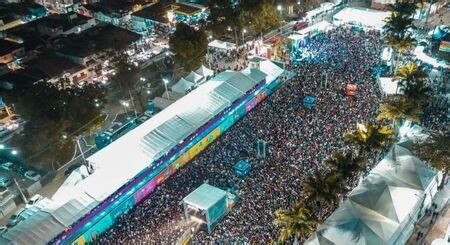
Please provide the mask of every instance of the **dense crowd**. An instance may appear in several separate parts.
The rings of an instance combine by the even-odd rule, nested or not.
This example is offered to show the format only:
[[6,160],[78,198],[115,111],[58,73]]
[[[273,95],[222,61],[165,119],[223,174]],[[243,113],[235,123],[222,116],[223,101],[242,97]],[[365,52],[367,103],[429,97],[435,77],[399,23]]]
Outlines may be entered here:
[[[304,176],[323,168],[322,161],[329,156],[332,150],[343,148],[342,133],[354,127],[356,122],[372,121],[376,116],[381,97],[371,68],[379,65],[382,45],[379,33],[371,32],[356,33],[346,28],[338,28],[319,36],[305,47],[303,51],[309,53],[296,65],[290,64],[290,69],[296,73],[295,77],[288,80],[273,94],[240,121],[200,155],[165,182],[153,193],[127,214],[119,218],[116,225],[98,240],[98,244],[139,244],[143,243],[156,244],[173,244],[192,224],[184,222],[184,212],[180,200],[206,181],[212,185],[226,190],[233,188],[239,197],[237,205],[218,224],[210,235],[201,230],[193,238],[194,244],[239,241],[244,242],[267,243],[277,237],[278,229],[272,224],[274,210],[288,207],[292,201],[300,199],[300,184]],[[238,178],[232,167],[239,159],[246,159],[252,166],[249,176]],[[267,141],[269,153],[265,159],[256,158],[256,142],[259,138]],[[311,109],[304,108],[302,102],[306,95],[316,96],[316,106]],[[356,97],[345,97],[345,86],[349,82],[357,85]],[[327,215],[331,210],[322,210],[320,215]]]

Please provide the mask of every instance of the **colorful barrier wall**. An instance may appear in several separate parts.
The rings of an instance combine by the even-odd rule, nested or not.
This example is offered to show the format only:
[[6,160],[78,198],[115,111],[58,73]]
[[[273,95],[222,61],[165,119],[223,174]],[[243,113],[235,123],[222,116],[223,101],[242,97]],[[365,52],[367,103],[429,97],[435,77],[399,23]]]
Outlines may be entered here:
[[[94,217],[91,221],[77,229],[76,231],[69,235],[60,237],[54,242],[57,244],[64,244],[68,243],[77,244],[84,244],[97,237],[111,227],[114,223],[116,218],[130,210],[135,205],[144,199],[155,190],[157,186],[174,174],[177,170],[185,165],[203,150],[212,143],[247,113],[266,98],[269,90],[265,89],[267,85],[264,80],[251,91],[237,101],[229,108],[217,116],[213,123],[205,130],[201,132],[188,144],[180,149],[178,153],[162,164],[152,168],[150,174],[143,173],[120,192],[118,197],[114,200],[102,205],[108,205],[104,212],[109,212],[102,217]],[[129,193],[133,194],[126,198]],[[136,181],[140,181],[133,186]]]

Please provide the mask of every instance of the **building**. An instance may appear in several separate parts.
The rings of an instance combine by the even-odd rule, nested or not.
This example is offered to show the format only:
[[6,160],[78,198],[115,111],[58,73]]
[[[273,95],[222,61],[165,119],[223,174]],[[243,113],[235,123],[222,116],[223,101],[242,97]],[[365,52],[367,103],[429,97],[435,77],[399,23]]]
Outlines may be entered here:
[[41,19],[37,25],[37,29],[42,36],[53,37],[63,35],[69,35],[75,33],[79,33],[88,29],[96,25],[96,22],[94,18],[87,17],[73,12],[65,14],[53,14]]
[[165,34],[171,31],[173,24],[169,18],[170,14],[169,14],[172,10],[172,5],[168,4],[164,4],[160,2],[151,5],[136,12],[131,15],[131,27],[133,31],[146,35],[156,32]]
[[[434,15],[437,11],[443,8],[447,2],[448,1],[432,1],[431,8],[429,2],[423,1],[423,8],[417,10],[415,16],[414,14],[414,18],[419,19],[425,19],[429,9],[430,11],[430,15]],[[371,8],[376,9],[382,10],[386,10],[388,4],[393,4],[398,1],[394,0],[372,0],[371,3]]]
[[62,79],[65,80],[65,85],[77,85],[83,82],[88,80],[92,75],[92,71],[88,67],[81,65],[75,63],[68,59],[60,57],[53,55],[42,55],[33,60],[23,65],[31,70],[29,71],[36,72],[36,71],[46,75],[45,81],[56,84],[58,82]]
[[106,59],[112,57],[106,57],[105,51],[120,51],[132,45],[140,40],[141,36],[133,32],[108,24],[101,24],[77,34],[73,34],[63,37],[54,40],[52,45],[54,48],[57,55],[69,59],[75,63],[85,66],[91,66],[95,64],[102,63]]
[[172,4],[172,9],[169,13],[169,17],[174,16],[171,18],[174,18],[176,22],[182,22],[189,25],[197,25],[201,20],[205,20],[208,18],[209,14],[209,10],[207,6],[202,5],[194,3],[184,2],[177,2],[179,3]]
[[25,56],[25,50],[24,45],[19,43],[4,39],[0,39],[0,64],[8,64],[18,60],[19,59]]
[[425,213],[432,203],[433,196],[437,193],[437,188],[443,175],[428,167],[409,151],[410,140],[395,145],[388,154],[350,194],[346,200],[338,207],[306,242],[306,244],[406,244],[414,229],[414,225]]
[[88,4],[79,6],[77,10],[78,13],[85,16],[97,19],[99,21],[117,26],[126,26],[131,18],[132,6],[127,6],[124,8],[117,8],[113,6],[106,6],[97,2],[96,4]]
[[[70,185],[65,185],[54,194],[52,200],[59,205],[40,212],[29,221],[25,220],[10,229],[0,236],[0,244],[17,243],[40,244],[49,242],[49,238],[55,237],[51,243],[64,244],[82,244],[90,241],[112,226],[116,219],[152,193],[155,189],[212,143],[248,112],[270,95],[281,82],[281,74],[277,77],[268,80],[267,74],[257,69],[251,69],[245,73],[230,71],[222,72],[187,95],[178,100],[151,118],[116,140],[87,159],[95,171],[86,178],[81,178]],[[64,215],[64,220],[57,219],[58,214]]]

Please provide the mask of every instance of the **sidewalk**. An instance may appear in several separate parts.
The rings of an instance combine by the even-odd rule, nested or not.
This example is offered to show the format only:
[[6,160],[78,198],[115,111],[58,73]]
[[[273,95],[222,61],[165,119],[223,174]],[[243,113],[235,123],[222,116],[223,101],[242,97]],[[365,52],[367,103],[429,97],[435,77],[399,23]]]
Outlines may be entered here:
[[[444,238],[448,229],[449,224],[450,220],[450,206],[449,202],[450,192],[450,182],[447,178],[447,182],[443,189],[434,196],[433,201],[437,206],[434,210],[431,206],[430,208],[431,212],[426,214],[422,219],[418,221],[411,236],[406,244],[423,244],[430,245],[435,240]],[[417,237],[420,231],[424,235],[420,238]],[[433,212],[437,212],[437,217],[433,218]]]

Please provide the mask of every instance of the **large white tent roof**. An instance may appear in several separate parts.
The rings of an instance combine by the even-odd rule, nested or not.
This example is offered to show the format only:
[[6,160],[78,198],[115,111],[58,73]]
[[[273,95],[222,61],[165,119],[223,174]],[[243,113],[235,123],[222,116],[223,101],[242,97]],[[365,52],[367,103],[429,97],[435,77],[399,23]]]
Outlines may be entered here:
[[381,30],[385,24],[384,20],[390,15],[390,12],[380,11],[371,9],[363,8],[352,8],[348,7],[350,8],[345,8],[333,16],[333,21],[338,23],[333,24],[354,24],[359,25],[370,28]]
[[399,145],[395,145],[388,154],[355,189],[351,192],[349,196],[330,216],[318,230],[304,244],[393,244],[397,237],[403,224],[409,220],[411,215],[420,204],[425,191],[432,183],[437,174],[434,170],[430,169],[407,149]]
[[228,42],[217,40],[213,40],[207,45],[210,47],[225,50],[231,50],[236,49],[236,48],[235,44]]

